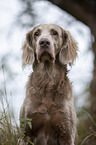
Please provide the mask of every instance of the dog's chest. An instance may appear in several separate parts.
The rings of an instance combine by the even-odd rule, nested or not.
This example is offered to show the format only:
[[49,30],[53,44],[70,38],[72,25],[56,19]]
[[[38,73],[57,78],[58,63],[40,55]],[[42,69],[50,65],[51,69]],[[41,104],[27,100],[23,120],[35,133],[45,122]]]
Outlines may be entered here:
[[[58,108],[62,107],[63,102],[67,95],[66,86],[66,82],[63,78],[62,82],[60,79],[60,75],[61,74],[57,73],[58,72],[60,71],[56,71],[56,72],[56,74],[52,72],[47,72],[46,74],[46,72],[42,74],[38,73],[33,73],[30,78],[30,79],[29,83],[30,82],[27,86],[28,89],[27,90],[28,95],[26,96],[31,99],[31,103],[30,103],[32,107],[31,108],[36,111],[37,110],[41,111],[42,109],[40,108],[47,108],[45,109],[49,111],[47,112],[50,112],[57,109]],[[56,109],[53,109],[54,108]]]
[[51,100],[53,99],[45,99],[47,98],[43,99],[39,102],[37,103],[39,104],[34,104],[34,110],[31,115],[33,127],[33,133],[34,131],[38,132],[38,130],[43,130],[45,133],[50,134],[51,131],[54,135],[54,132],[52,128],[57,128],[55,127],[59,124],[60,120],[62,120],[64,116],[63,107],[59,106],[55,103]]

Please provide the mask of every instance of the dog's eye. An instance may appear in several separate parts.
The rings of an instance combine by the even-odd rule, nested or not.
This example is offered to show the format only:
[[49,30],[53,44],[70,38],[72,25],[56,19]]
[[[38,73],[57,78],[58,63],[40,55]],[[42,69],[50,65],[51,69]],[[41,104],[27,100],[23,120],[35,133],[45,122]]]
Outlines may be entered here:
[[57,31],[53,31],[52,34],[54,35],[58,35],[58,32]]
[[34,36],[39,36],[39,31],[36,31],[34,34]]

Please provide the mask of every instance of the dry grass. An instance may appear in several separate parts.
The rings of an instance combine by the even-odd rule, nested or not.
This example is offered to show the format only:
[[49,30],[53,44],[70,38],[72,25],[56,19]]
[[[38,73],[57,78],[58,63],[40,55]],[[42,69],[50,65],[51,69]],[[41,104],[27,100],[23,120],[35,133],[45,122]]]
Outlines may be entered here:
[[[0,103],[1,110],[0,111],[0,145],[27,145],[28,143],[29,142],[33,145],[34,144],[30,141],[27,142],[27,143],[24,143],[23,138],[24,140],[24,134],[22,133],[21,132],[19,127],[15,120],[14,113],[10,111],[9,106],[7,99],[5,100],[6,99],[1,99],[2,101]],[[31,124],[31,120],[27,118],[27,119],[22,118],[20,121],[21,121],[21,124],[23,127],[24,123],[27,123],[31,129],[32,125]],[[5,106],[4,104],[6,104],[6,108]]]
[[[81,116],[80,118],[79,116],[78,130],[79,137],[79,141],[78,145],[93,145],[94,144],[95,145],[96,141],[96,130],[95,132],[96,128],[96,123],[92,116],[87,111],[83,110],[82,109],[80,117]],[[91,142],[93,144],[90,144],[90,140]]]
[[[7,98],[6,83],[4,79],[4,91],[1,92],[4,92],[0,94],[0,145],[27,145],[28,143],[28,142],[26,143],[23,141],[24,137],[24,133],[21,133],[20,128],[17,123],[14,116],[14,112],[11,111],[15,109],[14,108],[10,110],[9,108],[8,97]],[[30,119],[21,119],[23,120],[19,120],[21,121],[21,125],[25,125],[24,124],[22,124],[26,122],[30,127],[32,127],[30,121]],[[2,66],[3,74],[4,76],[4,69]],[[33,143],[29,141],[31,145],[32,144],[33,145]]]

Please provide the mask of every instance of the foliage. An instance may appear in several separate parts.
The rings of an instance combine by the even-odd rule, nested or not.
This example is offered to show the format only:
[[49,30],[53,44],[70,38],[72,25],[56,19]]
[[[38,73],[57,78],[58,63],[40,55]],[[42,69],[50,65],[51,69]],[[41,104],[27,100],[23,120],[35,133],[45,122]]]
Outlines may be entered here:
[[18,25],[19,23],[19,26],[24,27],[28,27],[28,28],[33,26],[34,24],[35,26],[35,20],[36,14],[34,10],[34,1],[36,0],[20,0],[21,4],[21,9],[18,14],[17,17],[16,21]]
[[[8,97],[7,99],[6,83],[4,79],[4,92],[2,93],[0,93],[0,145],[27,145],[29,141],[32,145],[34,144],[29,140],[26,144],[24,141],[24,135],[25,137],[24,132],[23,134],[20,130],[20,128],[16,122],[14,115],[14,112],[10,110],[9,106]],[[24,124],[22,123],[26,123],[31,129],[32,127],[31,120],[27,118],[28,119],[23,118],[21,119],[20,120],[22,127]],[[2,66],[3,73],[4,75],[4,69]]]
[[[3,96],[2,95],[0,106],[1,106],[0,111],[0,145],[14,145],[12,144],[17,145],[18,143],[18,139],[19,139],[21,135],[18,125],[17,126],[16,122],[13,122],[12,124],[12,118],[11,118],[13,113],[9,111],[9,105],[7,99],[5,100]],[[5,90],[5,95],[6,93],[6,88]],[[4,104],[6,103],[6,108]],[[13,125],[14,124],[16,125]]]
[[[7,99],[7,98],[3,100],[3,97],[1,101],[0,105],[1,103],[0,114],[0,145],[25,145],[28,143],[24,143],[23,138],[24,140],[24,133],[21,132],[19,127],[16,122],[15,119],[13,112],[10,111],[9,106]],[[31,121],[31,120],[27,118],[28,119],[23,118],[21,120],[20,118],[21,124],[21,126],[24,126],[23,122],[24,123],[28,124],[29,127],[32,128]],[[7,106],[5,108],[4,106],[4,102],[6,101]],[[33,145],[33,143],[29,140],[28,142]]]
[[[79,145],[86,145],[90,144],[89,141],[90,137],[91,139],[95,144],[94,140],[96,140],[96,130],[95,132],[96,128],[96,123],[92,116],[90,116],[92,115],[87,112],[89,111],[83,110],[82,110],[80,115],[79,118],[78,128],[79,140]],[[90,127],[89,125],[91,120],[93,127]]]
[[31,120],[33,119],[25,118],[21,118],[20,121],[21,127],[24,127],[26,122],[30,128],[31,130],[32,128]]

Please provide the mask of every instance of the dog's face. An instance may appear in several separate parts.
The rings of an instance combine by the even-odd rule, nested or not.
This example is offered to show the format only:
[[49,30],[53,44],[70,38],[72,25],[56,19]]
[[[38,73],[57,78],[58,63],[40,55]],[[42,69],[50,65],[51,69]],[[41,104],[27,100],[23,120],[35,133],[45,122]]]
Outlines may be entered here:
[[[76,43],[72,37],[69,32],[66,31],[60,27],[54,24],[43,24],[36,27],[32,30],[27,33],[26,38],[25,44],[23,46],[23,63],[27,64],[31,64],[34,63],[35,60],[36,59],[37,59],[38,63],[45,62],[45,61],[49,61],[50,63],[54,63],[56,59],[56,55],[59,54],[59,61],[63,64],[65,64],[72,63],[75,58],[77,54],[77,47]],[[35,58],[34,55],[35,53],[36,58]]]
[[62,32],[60,28],[58,26],[54,25],[50,24],[52,25],[42,25],[38,26],[35,28],[34,29],[32,32],[32,34],[31,38],[33,38],[32,43],[33,43],[33,47],[35,52],[36,53],[38,62],[46,61],[47,60],[51,62],[54,62],[55,60],[55,58],[60,49],[60,46],[61,48],[63,42],[62,37]]

